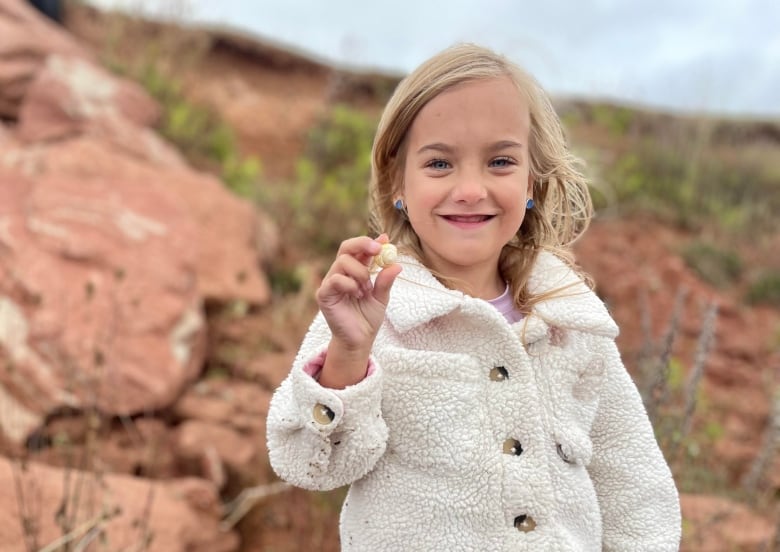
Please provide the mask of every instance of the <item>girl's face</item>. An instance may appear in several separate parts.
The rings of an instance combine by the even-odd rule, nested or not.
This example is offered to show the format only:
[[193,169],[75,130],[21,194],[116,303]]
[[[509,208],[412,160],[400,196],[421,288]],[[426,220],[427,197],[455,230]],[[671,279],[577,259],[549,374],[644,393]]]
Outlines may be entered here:
[[498,272],[498,261],[502,248],[516,233],[524,218],[526,201],[532,190],[528,154],[530,121],[529,108],[510,78],[494,78],[462,83],[440,94],[423,107],[409,129],[403,180],[403,195],[411,225],[418,236],[430,267],[436,272],[468,283],[470,293],[477,297],[492,298],[504,291],[505,285]]

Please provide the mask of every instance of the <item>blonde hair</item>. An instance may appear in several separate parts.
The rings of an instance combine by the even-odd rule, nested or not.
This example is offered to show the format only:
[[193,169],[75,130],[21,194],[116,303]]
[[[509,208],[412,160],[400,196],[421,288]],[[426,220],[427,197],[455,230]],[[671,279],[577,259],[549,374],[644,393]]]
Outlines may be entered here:
[[[554,253],[574,267],[570,246],[586,229],[592,217],[592,203],[586,179],[578,169],[581,163],[568,149],[560,121],[547,94],[532,76],[503,56],[483,47],[471,44],[461,44],[449,48],[432,57],[401,81],[385,108],[377,129],[372,151],[372,174],[370,184],[370,208],[372,229],[377,232],[386,232],[392,242],[424,263],[425,259],[420,242],[404,212],[394,208],[394,200],[401,196],[402,178],[406,152],[406,136],[417,115],[426,104],[444,91],[467,81],[505,77],[510,78],[528,104],[530,113],[529,163],[533,184],[534,207],[527,211],[523,222],[515,236],[502,250],[499,262],[499,271],[510,287],[516,306],[527,313],[542,297],[530,297],[527,286],[531,270],[539,252],[544,249]],[[437,275],[447,285],[446,275]]]

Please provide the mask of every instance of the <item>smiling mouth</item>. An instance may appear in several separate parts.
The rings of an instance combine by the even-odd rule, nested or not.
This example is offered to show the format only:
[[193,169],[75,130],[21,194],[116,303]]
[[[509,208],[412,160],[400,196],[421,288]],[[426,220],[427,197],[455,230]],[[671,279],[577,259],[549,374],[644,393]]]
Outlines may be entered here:
[[496,215],[443,215],[443,218],[450,221],[460,223],[480,223],[491,219]]

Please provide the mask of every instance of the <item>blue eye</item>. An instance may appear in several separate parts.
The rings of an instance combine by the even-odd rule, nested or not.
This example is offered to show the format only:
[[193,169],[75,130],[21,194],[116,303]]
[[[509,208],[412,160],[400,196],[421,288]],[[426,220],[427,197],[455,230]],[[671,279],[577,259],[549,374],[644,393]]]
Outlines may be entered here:
[[435,170],[445,170],[450,168],[449,162],[443,159],[433,159],[426,164],[426,167],[431,168]]
[[502,156],[491,160],[490,165],[492,167],[504,168],[511,165],[515,164],[514,160],[506,156]]

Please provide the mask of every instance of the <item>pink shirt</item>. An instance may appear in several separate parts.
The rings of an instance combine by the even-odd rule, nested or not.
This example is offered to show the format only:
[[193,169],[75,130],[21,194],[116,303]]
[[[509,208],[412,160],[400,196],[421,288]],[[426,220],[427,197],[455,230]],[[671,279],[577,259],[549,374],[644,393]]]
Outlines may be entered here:
[[513,298],[510,292],[508,284],[502,295],[494,299],[487,301],[492,305],[504,316],[507,321],[511,324],[520,320],[525,316],[517,309],[514,304]]

